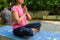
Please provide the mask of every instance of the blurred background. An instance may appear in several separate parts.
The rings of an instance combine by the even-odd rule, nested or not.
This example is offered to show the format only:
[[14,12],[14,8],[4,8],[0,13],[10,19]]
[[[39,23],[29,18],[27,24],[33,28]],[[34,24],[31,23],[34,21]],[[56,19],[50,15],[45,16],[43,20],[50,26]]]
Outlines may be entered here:
[[[33,20],[37,20],[35,19],[40,20],[49,20],[56,21],[60,21],[60,0],[25,0],[23,5],[26,5],[29,11],[30,15],[31,15]],[[7,18],[2,17],[3,16],[7,17],[8,16],[11,14],[8,15],[8,13],[10,13],[9,11],[12,9],[10,8],[16,4],[15,1],[16,0],[6,0],[2,1],[4,0],[0,0],[0,24],[1,24],[3,23],[1,22],[6,23],[4,22],[3,21],[5,20],[8,21],[8,20],[5,19]],[[7,19],[11,19],[12,18],[8,18]],[[5,14],[4,15],[4,13],[5,13]],[[8,24],[8,23],[7,22],[7,24]]]
[[[28,23],[37,22],[41,22],[42,25],[41,30],[49,31],[53,32],[60,33],[59,29],[60,31],[59,27],[60,29],[60,0],[25,0],[23,5],[26,5],[30,14],[32,18],[32,20],[27,22],[30,22]],[[16,5],[15,0],[0,0],[0,27],[7,25],[8,25],[12,26],[12,22],[11,13],[11,7],[15,5],[15,3]]]

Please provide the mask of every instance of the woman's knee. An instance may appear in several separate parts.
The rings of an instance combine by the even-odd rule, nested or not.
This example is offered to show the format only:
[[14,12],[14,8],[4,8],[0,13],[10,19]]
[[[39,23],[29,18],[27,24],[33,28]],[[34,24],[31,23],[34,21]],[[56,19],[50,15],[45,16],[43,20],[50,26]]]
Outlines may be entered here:
[[39,22],[40,26],[41,28],[41,22]]
[[36,22],[37,25],[41,26],[41,22]]

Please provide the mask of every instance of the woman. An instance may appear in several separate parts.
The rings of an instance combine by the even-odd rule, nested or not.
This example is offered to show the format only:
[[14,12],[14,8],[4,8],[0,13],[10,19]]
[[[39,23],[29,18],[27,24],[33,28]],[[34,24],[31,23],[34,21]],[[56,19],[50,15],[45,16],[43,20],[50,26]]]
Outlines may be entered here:
[[27,38],[31,36],[33,36],[36,31],[40,31],[41,23],[40,22],[30,23],[27,24],[27,20],[31,20],[32,19],[30,15],[27,10],[27,8],[24,4],[24,7],[22,9],[22,5],[24,1],[25,0],[15,0],[17,4],[11,8],[12,17],[13,21],[13,31],[14,35],[19,36],[17,37],[22,37]]

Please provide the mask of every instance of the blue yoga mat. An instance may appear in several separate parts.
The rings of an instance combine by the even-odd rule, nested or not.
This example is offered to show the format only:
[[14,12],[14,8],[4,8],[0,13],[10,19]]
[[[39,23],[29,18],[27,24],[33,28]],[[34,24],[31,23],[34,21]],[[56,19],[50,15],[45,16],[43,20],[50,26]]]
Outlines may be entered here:
[[34,34],[34,36],[27,38],[28,39],[22,38],[15,36],[14,35],[12,31],[12,26],[5,25],[7,26],[0,27],[0,36],[2,36],[13,39],[14,40],[60,40],[60,33],[49,32],[47,31],[42,31],[42,30]]

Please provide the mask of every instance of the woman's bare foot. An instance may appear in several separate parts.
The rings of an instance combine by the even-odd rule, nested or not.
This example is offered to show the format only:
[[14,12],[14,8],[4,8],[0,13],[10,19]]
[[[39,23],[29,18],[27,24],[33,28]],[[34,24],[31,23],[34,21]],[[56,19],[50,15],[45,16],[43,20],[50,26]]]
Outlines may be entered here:
[[28,38],[28,36],[23,36],[24,38]]
[[35,32],[36,34],[37,30],[36,28],[32,28],[34,34]]
[[35,33],[40,31],[40,29],[32,28],[34,34]]
[[[40,29],[37,30],[36,28],[32,28],[34,34],[35,33],[40,31]],[[28,36],[23,36],[24,38],[28,38]]]

